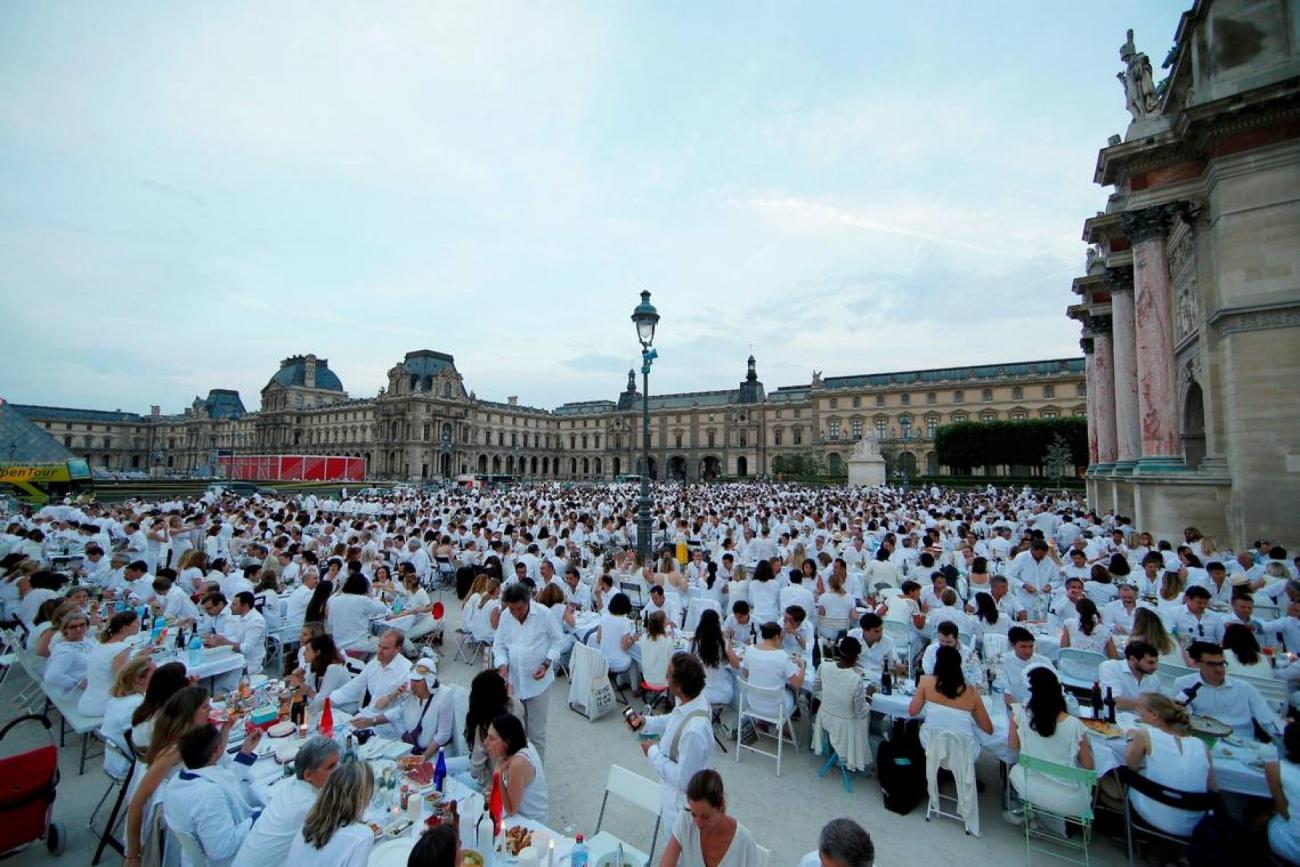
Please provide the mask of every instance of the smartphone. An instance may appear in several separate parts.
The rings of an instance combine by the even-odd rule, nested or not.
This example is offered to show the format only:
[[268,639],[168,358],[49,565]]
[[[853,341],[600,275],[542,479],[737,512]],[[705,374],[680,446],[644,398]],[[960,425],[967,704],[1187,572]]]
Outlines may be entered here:
[[635,714],[635,710],[630,706],[623,711],[623,714],[625,721],[633,731],[637,731],[644,725],[644,721],[639,725],[633,725],[632,718]]

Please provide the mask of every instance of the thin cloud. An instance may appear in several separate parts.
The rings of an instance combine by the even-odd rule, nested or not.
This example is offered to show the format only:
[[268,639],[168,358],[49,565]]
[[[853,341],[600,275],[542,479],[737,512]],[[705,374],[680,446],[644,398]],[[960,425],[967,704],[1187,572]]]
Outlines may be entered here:
[[787,216],[805,223],[847,227],[911,238],[993,255],[1002,255],[1003,252],[987,246],[959,239],[910,228],[900,225],[883,223],[862,213],[835,207],[824,203],[793,197],[752,199],[748,204],[760,213]]

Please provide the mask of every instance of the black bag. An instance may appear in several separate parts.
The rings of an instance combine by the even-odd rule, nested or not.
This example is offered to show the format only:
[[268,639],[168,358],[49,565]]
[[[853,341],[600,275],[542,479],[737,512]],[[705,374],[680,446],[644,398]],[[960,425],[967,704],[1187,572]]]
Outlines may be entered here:
[[1189,863],[1194,867],[1215,867],[1219,865],[1232,863],[1240,858],[1244,842],[1242,832],[1221,803],[1204,815],[1193,830],[1188,851]]
[[921,721],[916,719],[895,719],[889,739],[879,745],[877,760],[877,771],[885,808],[902,816],[910,813],[927,795],[925,772],[925,754],[920,742],[919,733]]

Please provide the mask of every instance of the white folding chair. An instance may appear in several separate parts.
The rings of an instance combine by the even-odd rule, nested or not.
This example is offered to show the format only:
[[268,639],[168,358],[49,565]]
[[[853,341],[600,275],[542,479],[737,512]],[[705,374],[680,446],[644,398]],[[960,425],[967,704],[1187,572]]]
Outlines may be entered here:
[[[926,821],[936,816],[963,821],[967,835],[980,836],[979,810],[974,761],[977,746],[973,734],[964,734],[952,729],[931,729],[926,750],[926,771],[928,794]],[[937,773],[939,769],[947,769],[952,773],[958,789],[956,796],[945,795],[940,791]],[[942,806],[944,801],[955,802],[955,812],[946,812]]]
[[641,584],[634,582],[618,582],[619,591],[627,596],[631,604],[634,611],[639,612],[644,606],[643,590]]
[[770,864],[771,854],[770,849],[756,844],[759,856],[758,861],[759,867],[766,867]]
[[[594,862],[605,853],[616,850],[621,846],[625,858],[634,863],[649,864],[657,845],[657,839],[661,824],[660,809],[660,783],[638,775],[618,765],[611,765],[609,771],[596,826],[596,832],[589,843],[590,858]],[[601,830],[607,804],[612,795],[652,815],[655,819],[649,854],[643,854],[609,832]]]
[[1102,653],[1074,648],[1061,648],[1058,666],[1061,682],[1068,687],[1078,689],[1088,689],[1099,680],[1099,665],[1107,659]]
[[[738,677],[739,700],[737,722],[737,741],[736,762],[740,761],[742,750],[749,750],[776,760],[776,774],[779,778],[783,745],[787,739],[785,735],[789,731],[789,741],[797,753],[798,747],[797,736],[792,725],[788,725],[789,717],[786,711],[785,686],[768,688],[755,686]],[[744,743],[744,722],[748,719],[752,724],[756,738],[762,736],[773,737],[777,740],[776,752],[772,753],[757,746]],[[775,715],[754,712],[750,701],[753,696],[766,700],[764,704],[775,705],[777,711]],[[774,733],[763,733],[756,722],[767,723],[775,727]]]
[[1001,654],[1004,654],[1010,651],[1010,644],[1006,635],[995,633],[986,633],[983,638],[983,658],[986,660],[991,660]]
[[903,656],[907,666],[907,676],[911,678],[913,671],[913,655],[911,645],[913,635],[911,624],[901,621],[884,619],[883,624],[884,634],[890,637],[895,643],[898,650]]
[[1234,679],[1252,685],[1273,709],[1280,714],[1284,712],[1289,701],[1289,684],[1285,681],[1276,679],[1234,674]]
[[1165,663],[1162,662],[1158,664],[1157,675],[1160,679],[1162,687],[1167,691],[1172,689],[1176,680],[1185,676],[1199,673],[1197,669]]

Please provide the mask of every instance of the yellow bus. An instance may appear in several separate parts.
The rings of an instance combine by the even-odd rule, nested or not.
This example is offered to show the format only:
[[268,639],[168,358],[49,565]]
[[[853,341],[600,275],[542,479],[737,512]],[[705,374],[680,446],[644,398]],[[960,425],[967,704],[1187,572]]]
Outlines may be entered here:
[[93,481],[88,462],[80,459],[71,459],[63,462],[34,463],[0,463],[0,494],[7,494],[19,500],[37,504],[43,504],[68,494],[79,494],[93,490]]

